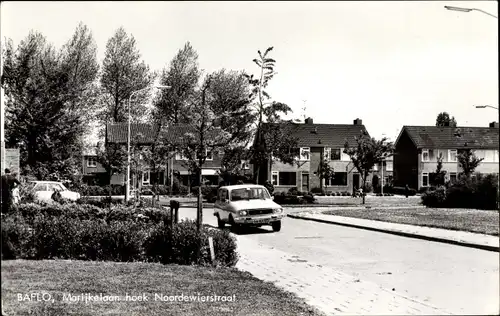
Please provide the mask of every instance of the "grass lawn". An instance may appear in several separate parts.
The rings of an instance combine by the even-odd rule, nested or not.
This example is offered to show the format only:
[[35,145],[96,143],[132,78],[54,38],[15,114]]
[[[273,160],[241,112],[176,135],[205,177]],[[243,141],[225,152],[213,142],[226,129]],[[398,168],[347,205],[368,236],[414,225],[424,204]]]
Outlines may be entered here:
[[497,236],[499,235],[499,211],[476,210],[466,209],[418,208],[384,209],[375,207],[370,209],[355,209],[345,210],[339,209],[324,211],[323,214],[326,214],[374,220],[397,223],[440,228],[486,234]]
[[[376,196],[368,195],[365,199],[365,205],[374,207],[379,206],[392,207],[413,206],[422,205],[420,196],[414,196],[406,198],[403,196]],[[350,197],[343,197],[321,196],[317,196],[318,203],[336,206],[363,206],[361,197],[354,198]]]
[[[2,261],[2,307],[8,315],[201,315],[323,315],[295,295],[277,288],[271,283],[267,283],[255,278],[251,274],[228,268],[207,268],[191,266],[166,265],[146,263],[127,263],[51,260],[32,261],[24,260]],[[230,297],[224,300],[205,302],[198,301],[192,302],[168,301],[155,300],[155,293],[164,296],[184,295],[203,296],[216,295]],[[63,295],[71,294],[77,296],[83,293],[108,297],[112,296],[115,301],[97,302],[63,302]],[[18,301],[18,294],[26,295],[33,293],[48,293],[44,297],[48,299],[50,294],[54,301],[43,302],[29,301]],[[149,301],[130,301],[130,296],[143,296],[143,292]],[[209,300],[217,300],[216,296],[212,296]],[[125,301],[128,292],[129,301]]]

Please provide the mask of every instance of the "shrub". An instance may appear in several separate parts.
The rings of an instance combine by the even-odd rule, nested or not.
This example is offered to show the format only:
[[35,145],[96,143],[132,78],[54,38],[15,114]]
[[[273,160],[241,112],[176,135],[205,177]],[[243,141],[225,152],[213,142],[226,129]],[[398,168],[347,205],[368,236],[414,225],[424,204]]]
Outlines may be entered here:
[[319,187],[315,187],[311,189],[311,193],[320,195],[325,192],[324,191],[324,190]]
[[369,193],[373,191],[373,187],[371,183],[366,183],[365,186],[364,192],[367,193]]
[[[405,187],[391,187],[393,188],[386,193],[392,193],[398,195],[405,195]],[[411,188],[409,188],[408,193],[409,196],[413,196],[416,195],[417,191],[415,189]],[[384,193],[386,192],[384,187]]]
[[422,197],[422,203],[429,207],[471,208],[482,209],[497,209],[498,193],[498,177],[495,175],[481,175],[479,174],[471,178],[462,178],[456,183],[451,185],[449,188],[441,187],[435,191],[426,192]]
[[422,204],[428,207],[442,207],[445,205],[446,199],[446,188],[442,187],[441,187],[437,189],[437,190],[425,192],[422,196]]
[[289,193],[292,195],[298,196],[299,195],[300,195],[297,187],[293,187],[289,189],[288,192]]
[[[204,228],[199,232],[196,229],[196,223],[193,221],[183,221],[174,226],[172,233],[166,227],[159,225],[154,228],[145,243],[145,254],[149,261],[165,263],[192,264],[209,265],[211,261],[207,237],[212,236],[214,243],[214,249],[217,263],[224,266],[234,266],[238,260],[238,256],[236,250],[236,240],[227,231],[211,230]],[[198,250],[201,244],[201,250],[199,254]],[[170,234],[172,234],[172,239],[170,239]]]

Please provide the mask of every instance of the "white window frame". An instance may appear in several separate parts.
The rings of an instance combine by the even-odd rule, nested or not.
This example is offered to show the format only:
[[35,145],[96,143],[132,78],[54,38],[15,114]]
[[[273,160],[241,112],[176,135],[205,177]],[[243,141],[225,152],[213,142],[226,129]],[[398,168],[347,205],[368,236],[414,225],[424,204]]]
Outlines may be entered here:
[[[87,156],[87,167],[92,168],[96,168],[97,166],[97,159],[94,157],[93,156],[89,156],[88,158]],[[91,161],[95,163],[91,164]]]
[[[448,152],[448,162],[458,162],[457,155],[458,153],[456,149],[449,149]],[[456,153],[455,154],[455,159],[453,160],[451,159],[452,155],[452,152]]]
[[343,152],[343,149],[340,149],[340,161],[351,161],[351,159],[349,155]]
[[458,180],[458,173],[456,172],[450,172],[449,177],[449,181],[452,181],[452,175],[454,175],[455,179],[455,181]]
[[[429,185],[429,173],[422,173],[422,187],[428,187]],[[425,186],[424,183],[424,177],[427,177],[427,183]]]
[[330,147],[326,147],[324,148],[324,152],[323,154],[324,160],[329,161],[330,161],[331,155],[331,149]]
[[[424,162],[430,162],[430,156],[429,149],[424,149],[422,150],[422,154],[421,161]],[[427,159],[424,158],[424,153],[428,154],[427,155]]]
[[247,160],[241,160],[241,169],[244,170],[249,170],[250,168],[250,162]]
[[[386,167],[385,171],[392,172],[393,172],[393,161],[391,160],[387,161],[386,162]],[[390,169],[389,167],[390,165]]]
[[[213,151],[211,151],[207,149],[206,150],[206,160],[209,161],[213,161]],[[210,157],[209,155],[210,153]]]
[[175,156],[175,159],[179,161],[184,161],[188,160],[187,156],[186,158],[182,153],[177,152]]
[[[300,161],[310,161],[311,156],[310,147],[300,147],[299,158]],[[303,159],[303,153],[307,153],[306,152],[308,153],[308,157],[307,159]]]
[[[142,185],[149,185],[150,183],[151,177],[150,170],[147,170],[142,172]],[[145,181],[145,174],[149,175],[147,177],[147,181]]]
[[[272,171],[272,176],[271,181],[273,185],[278,186],[279,186],[279,172],[277,171]],[[276,182],[274,183],[273,177],[276,176]]]

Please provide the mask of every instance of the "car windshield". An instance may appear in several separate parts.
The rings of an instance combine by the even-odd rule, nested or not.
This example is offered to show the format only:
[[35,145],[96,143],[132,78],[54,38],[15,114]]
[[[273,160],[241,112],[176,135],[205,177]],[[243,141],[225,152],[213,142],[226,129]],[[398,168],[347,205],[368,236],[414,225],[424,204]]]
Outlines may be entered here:
[[258,199],[270,199],[270,198],[269,194],[265,188],[243,188],[239,189],[235,189],[231,191],[231,201],[247,200]]

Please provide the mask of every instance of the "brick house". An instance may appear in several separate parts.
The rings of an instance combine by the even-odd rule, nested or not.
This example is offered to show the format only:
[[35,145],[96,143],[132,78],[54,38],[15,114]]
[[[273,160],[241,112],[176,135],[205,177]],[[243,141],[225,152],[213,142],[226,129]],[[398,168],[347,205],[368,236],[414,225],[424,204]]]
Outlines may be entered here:
[[[183,185],[190,186],[197,185],[196,175],[192,174],[188,169],[186,164],[187,160],[181,153],[177,153],[168,161],[166,170],[155,174],[151,171],[145,170],[139,180],[142,185],[162,184],[167,185],[171,185],[172,175],[176,176]],[[222,152],[207,152],[207,158],[202,170],[202,174],[205,180],[207,185],[218,185],[220,179],[218,175],[221,167]],[[151,124],[141,123],[131,124],[131,140],[142,146],[150,146],[155,140],[157,128]],[[106,137],[105,144],[115,143],[127,145],[127,138],[128,128],[127,123],[114,123],[106,125]],[[183,135],[193,129],[189,125],[181,124],[174,124],[160,131],[165,134],[169,142],[174,143],[180,140]],[[125,184],[125,174],[117,174],[112,176],[111,184]],[[242,161],[242,168],[246,173],[251,174],[250,166],[247,161]]]
[[82,167],[83,181],[88,184],[106,184],[107,179],[106,178],[106,171],[103,167],[97,160],[97,147],[100,145],[98,144],[95,146],[91,146],[85,149],[83,153],[82,160]]
[[395,143],[394,168],[394,180],[396,186],[403,186],[407,184],[412,188],[419,189],[430,186],[430,180],[437,167],[437,159],[441,154],[443,158],[443,169],[447,172],[446,181],[454,181],[462,170],[457,161],[457,156],[463,149],[473,149],[476,156],[484,159],[475,171],[481,173],[499,173],[499,128],[497,122],[493,122],[487,127],[447,127],[425,126],[403,126],[401,131]]
[[[381,162],[374,165],[372,175],[372,183],[374,186],[377,181],[379,185],[388,185],[393,184],[393,180],[394,180],[393,176],[394,170],[394,163],[392,155],[391,157],[388,157]],[[383,182],[382,180],[383,177]]]
[[[294,187],[301,191],[311,191],[311,189],[320,187],[320,179],[317,172],[321,159],[325,158],[334,170],[336,176],[332,179],[324,179],[323,187],[326,191],[339,192],[346,191],[350,192],[361,187],[362,183],[360,175],[354,167],[349,156],[343,153],[344,145],[346,140],[354,144],[356,136],[360,135],[363,130],[367,130],[360,119],[355,119],[352,125],[344,124],[314,124],[312,118],[307,118],[304,123],[298,123],[288,122],[286,127],[291,135],[297,139],[298,158],[294,164],[285,164],[275,159],[260,166],[259,183],[263,183],[264,180],[269,180],[274,184],[276,192],[285,192]],[[367,179],[367,183],[372,180]]]

